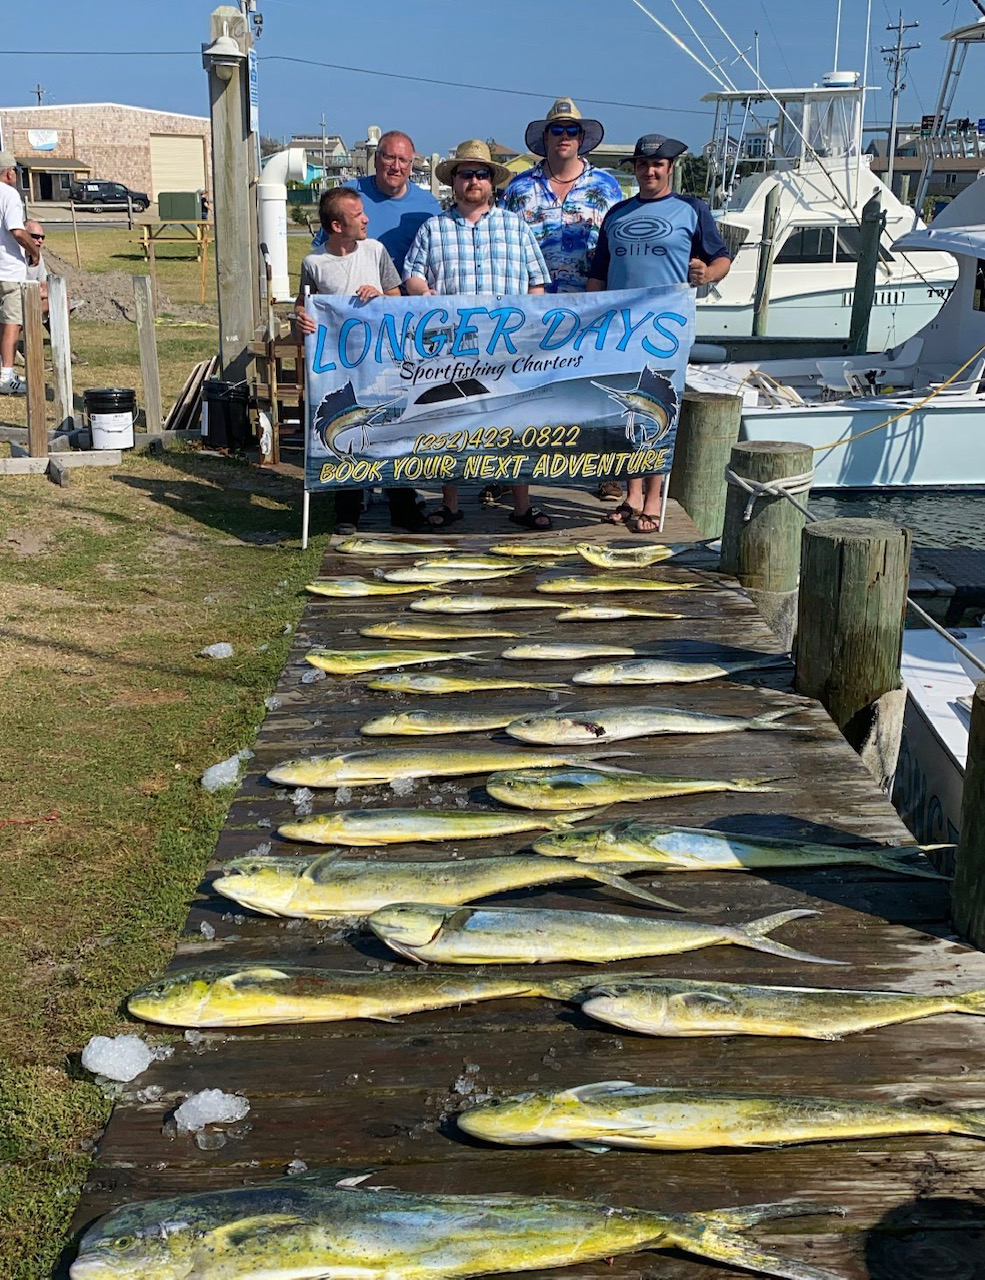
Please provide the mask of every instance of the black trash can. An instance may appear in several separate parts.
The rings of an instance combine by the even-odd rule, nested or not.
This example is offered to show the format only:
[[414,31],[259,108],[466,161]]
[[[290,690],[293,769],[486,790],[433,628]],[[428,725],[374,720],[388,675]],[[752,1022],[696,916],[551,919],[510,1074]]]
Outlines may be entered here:
[[201,432],[204,443],[213,448],[224,448],[233,451],[244,450],[254,443],[254,433],[249,413],[250,393],[245,383],[233,384],[213,377],[204,381]]

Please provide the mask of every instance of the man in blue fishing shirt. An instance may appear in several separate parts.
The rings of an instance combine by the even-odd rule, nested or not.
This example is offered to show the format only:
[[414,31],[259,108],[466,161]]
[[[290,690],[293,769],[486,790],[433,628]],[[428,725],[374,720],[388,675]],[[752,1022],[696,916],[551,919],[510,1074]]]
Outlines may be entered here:
[[[638,138],[632,158],[622,163],[633,167],[640,190],[639,194],[614,206],[604,218],[589,273],[587,291],[634,289],[688,283],[695,287],[717,283],[727,275],[732,261],[709,208],[701,199],[673,192],[673,164],[687,149],[686,144],[657,133]],[[603,520],[625,525],[640,533],[656,532],[659,526],[662,479],[660,475],[630,478],[626,501]]]

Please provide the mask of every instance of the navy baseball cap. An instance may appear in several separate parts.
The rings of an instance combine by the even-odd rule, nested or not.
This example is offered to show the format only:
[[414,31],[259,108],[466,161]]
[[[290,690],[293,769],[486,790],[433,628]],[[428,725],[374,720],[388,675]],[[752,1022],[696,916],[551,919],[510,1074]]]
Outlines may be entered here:
[[639,159],[664,159],[672,161],[688,150],[687,144],[675,139],[659,134],[648,134],[637,138],[633,155],[621,162],[621,167],[630,167]]

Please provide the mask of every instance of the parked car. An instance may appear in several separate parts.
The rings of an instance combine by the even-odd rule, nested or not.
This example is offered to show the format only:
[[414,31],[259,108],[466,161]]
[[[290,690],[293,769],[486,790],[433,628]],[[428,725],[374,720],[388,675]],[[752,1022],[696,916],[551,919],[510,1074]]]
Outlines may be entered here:
[[149,207],[150,199],[146,193],[130,190],[123,184],[109,181],[95,180],[72,185],[71,198],[77,204],[94,212],[101,212],[105,210],[126,210],[128,206],[128,195],[133,208],[136,212],[143,212]]

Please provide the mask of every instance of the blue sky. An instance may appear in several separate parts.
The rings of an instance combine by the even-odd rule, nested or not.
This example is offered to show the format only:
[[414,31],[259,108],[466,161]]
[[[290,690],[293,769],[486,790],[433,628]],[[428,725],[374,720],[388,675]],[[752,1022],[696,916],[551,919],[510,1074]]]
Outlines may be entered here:
[[[602,119],[609,141],[630,142],[640,133],[657,130],[683,138],[696,151],[709,137],[712,120],[700,98],[715,85],[629,0],[502,0],[473,7],[456,0],[360,0],[343,4],[322,0],[259,0],[264,32],[259,40],[261,131],[277,136],[317,129],[323,111],[330,131],[339,132],[348,144],[364,136],[368,124],[406,129],[423,152],[444,151],[466,136],[494,137],[520,150],[526,121],[543,115],[554,96],[571,93],[585,114]],[[164,6],[143,0],[112,6],[65,0],[45,0],[43,24],[29,4],[5,6],[4,47],[0,55],[0,106],[31,105],[38,82],[46,88],[45,103],[108,101],[206,115],[206,85],[198,48],[208,38],[210,4],[175,0]],[[736,43],[753,60],[754,31],[758,29],[761,73],[772,86],[817,82],[832,65],[837,0],[707,0]],[[904,20],[921,22],[906,38],[924,45],[912,58],[900,119],[911,119],[934,109],[943,62],[942,32],[979,16],[971,0],[904,0]],[[869,82],[882,88],[871,99],[867,122],[889,120],[888,81],[878,46],[893,40],[885,28],[897,18],[901,0],[873,0]],[[740,88],[754,84],[753,75],[737,58],[696,0],[677,2],[718,60],[728,54],[727,72]],[[866,0],[842,0],[841,68],[861,69]],[[985,116],[985,95],[977,102],[971,86],[985,75],[985,50],[972,50],[956,113]],[[707,60],[669,0],[643,0],[647,7]],[[293,58],[474,85],[469,89],[302,64]],[[107,56],[109,51],[178,50],[181,56]],[[26,51],[46,49],[80,51],[68,57]],[[592,104],[590,98],[629,105]],[[534,97],[494,90],[526,91]]]

